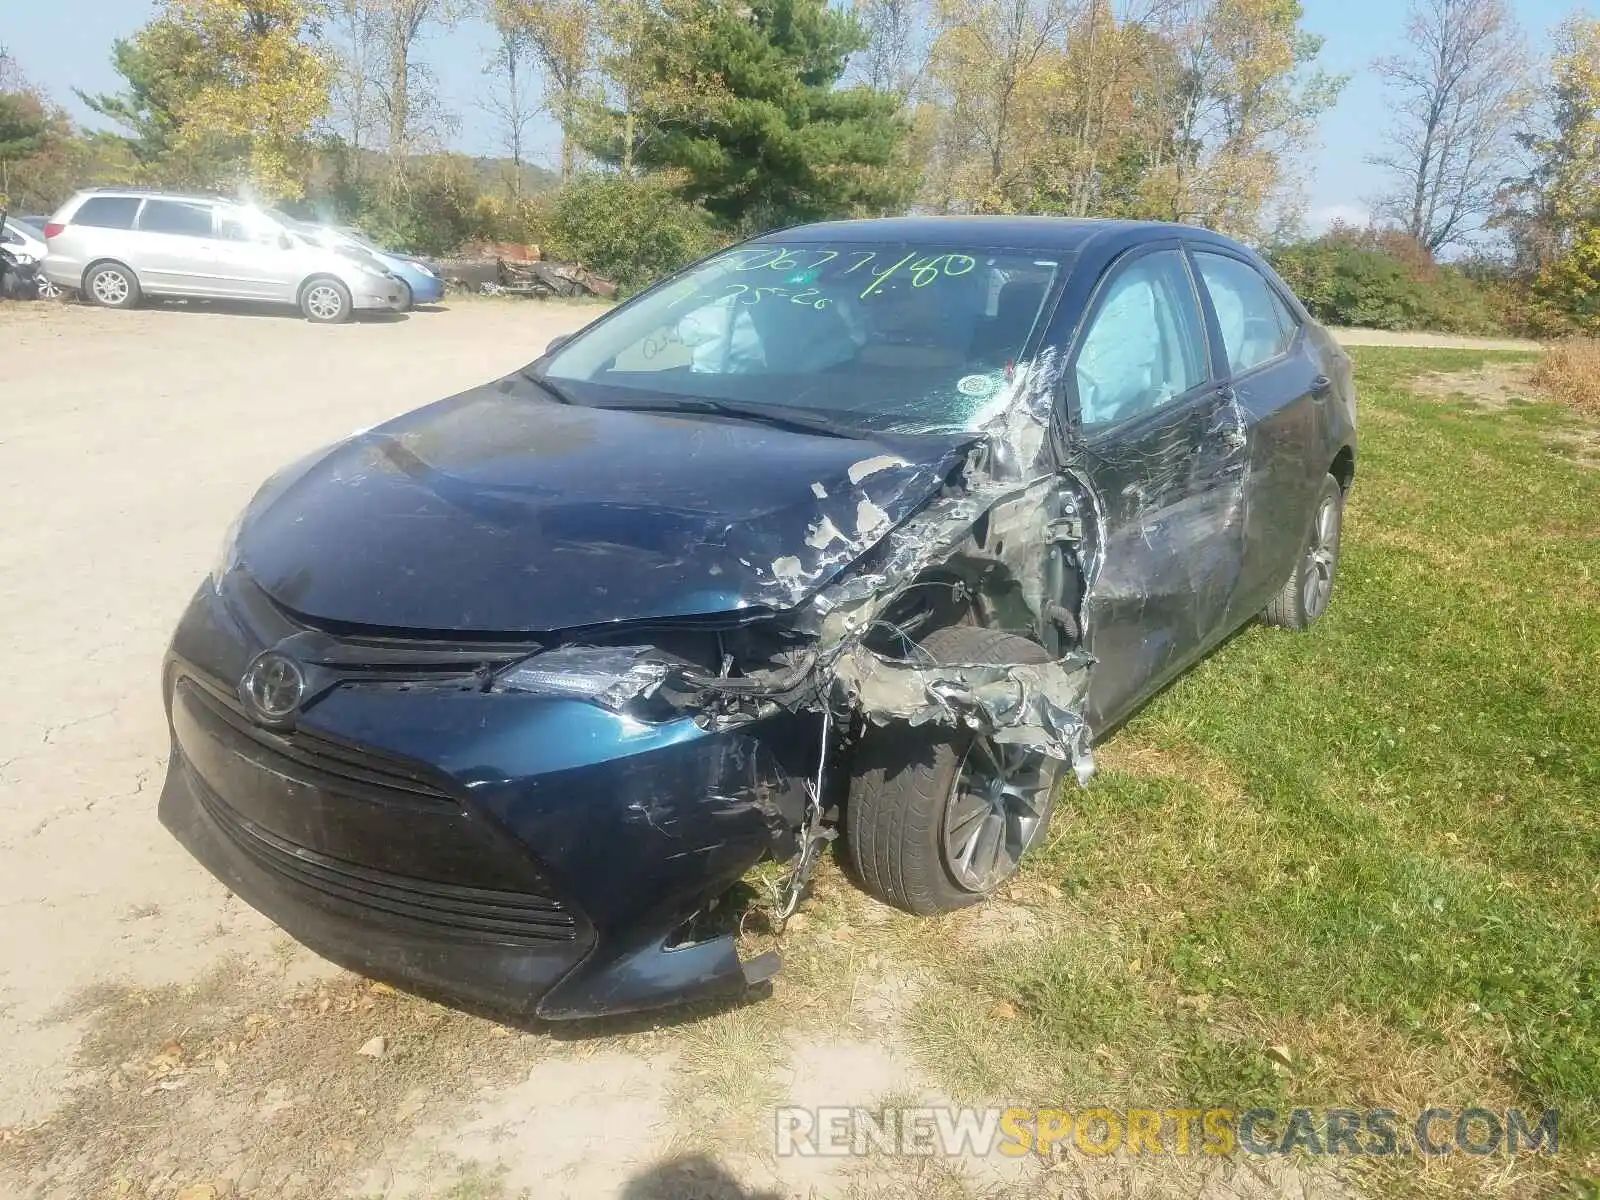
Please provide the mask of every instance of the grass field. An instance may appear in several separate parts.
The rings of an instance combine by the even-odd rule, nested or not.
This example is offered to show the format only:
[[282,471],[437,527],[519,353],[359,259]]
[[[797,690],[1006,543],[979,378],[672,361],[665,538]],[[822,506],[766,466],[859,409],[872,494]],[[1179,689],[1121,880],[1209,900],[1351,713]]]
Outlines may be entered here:
[[1595,431],[1555,405],[1520,398],[1514,356],[1432,351],[1358,351],[1362,447],[1333,610],[1309,637],[1250,627],[1165,693],[1103,747],[1103,773],[1088,789],[1064,792],[1047,849],[1038,852],[999,903],[1014,910],[1012,934],[965,947],[923,926],[904,946],[929,981],[910,1021],[921,1058],[955,1097],[1021,1105],[1390,1107],[1412,1115],[1427,1106],[1560,1109],[1561,1152],[1555,1157],[1366,1162],[1363,1191],[1517,1195],[1586,1190],[1600,1160],[1600,528],[1600,471],[1583,459]]

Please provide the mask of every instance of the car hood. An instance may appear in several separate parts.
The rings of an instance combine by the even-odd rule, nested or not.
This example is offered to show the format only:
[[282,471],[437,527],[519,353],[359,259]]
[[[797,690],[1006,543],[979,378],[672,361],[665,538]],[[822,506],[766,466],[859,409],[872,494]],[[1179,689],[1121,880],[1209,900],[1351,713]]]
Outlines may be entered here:
[[840,438],[792,432],[745,421],[554,404],[518,375],[432,405],[342,442],[271,480],[247,512],[238,535],[237,560],[279,604],[314,621],[394,629],[509,633],[553,631],[622,621],[793,606],[824,585],[935,494],[977,437],[950,433],[908,439]]

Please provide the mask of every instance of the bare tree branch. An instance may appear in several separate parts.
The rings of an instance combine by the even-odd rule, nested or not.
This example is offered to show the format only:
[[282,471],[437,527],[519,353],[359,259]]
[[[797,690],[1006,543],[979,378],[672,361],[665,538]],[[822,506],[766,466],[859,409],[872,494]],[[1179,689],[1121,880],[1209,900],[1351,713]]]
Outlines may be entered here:
[[1375,207],[1432,253],[1467,240],[1486,223],[1507,170],[1511,133],[1520,105],[1527,62],[1522,39],[1504,0],[1412,0],[1407,26],[1407,53],[1378,60],[1373,68],[1385,80],[1394,116],[1386,152],[1370,159],[1389,173],[1393,184]]

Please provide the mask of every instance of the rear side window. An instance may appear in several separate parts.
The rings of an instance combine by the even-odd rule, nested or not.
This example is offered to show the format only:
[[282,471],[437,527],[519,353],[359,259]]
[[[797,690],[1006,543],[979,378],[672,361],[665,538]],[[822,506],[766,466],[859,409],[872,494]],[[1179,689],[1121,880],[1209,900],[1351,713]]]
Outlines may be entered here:
[[1236,373],[1248,371],[1287,352],[1299,325],[1274,290],[1254,268],[1238,259],[1199,251],[1195,257],[1218,318],[1231,370]]
[[70,223],[95,227],[121,229],[131,229],[140,201],[138,197],[96,196],[85,200],[72,216]]
[[210,206],[185,202],[148,199],[138,221],[139,228],[144,231],[191,236],[210,236],[212,232],[212,215]]

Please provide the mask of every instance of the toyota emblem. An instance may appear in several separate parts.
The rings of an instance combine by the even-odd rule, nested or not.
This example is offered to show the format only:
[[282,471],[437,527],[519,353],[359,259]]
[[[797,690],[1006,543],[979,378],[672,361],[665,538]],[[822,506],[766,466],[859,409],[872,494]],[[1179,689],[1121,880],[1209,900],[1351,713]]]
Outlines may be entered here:
[[303,671],[294,660],[277,651],[266,651],[253,660],[242,679],[240,690],[244,699],[261,719],[274,723],[282,722],[294,713],[303,699],[306,685]]

